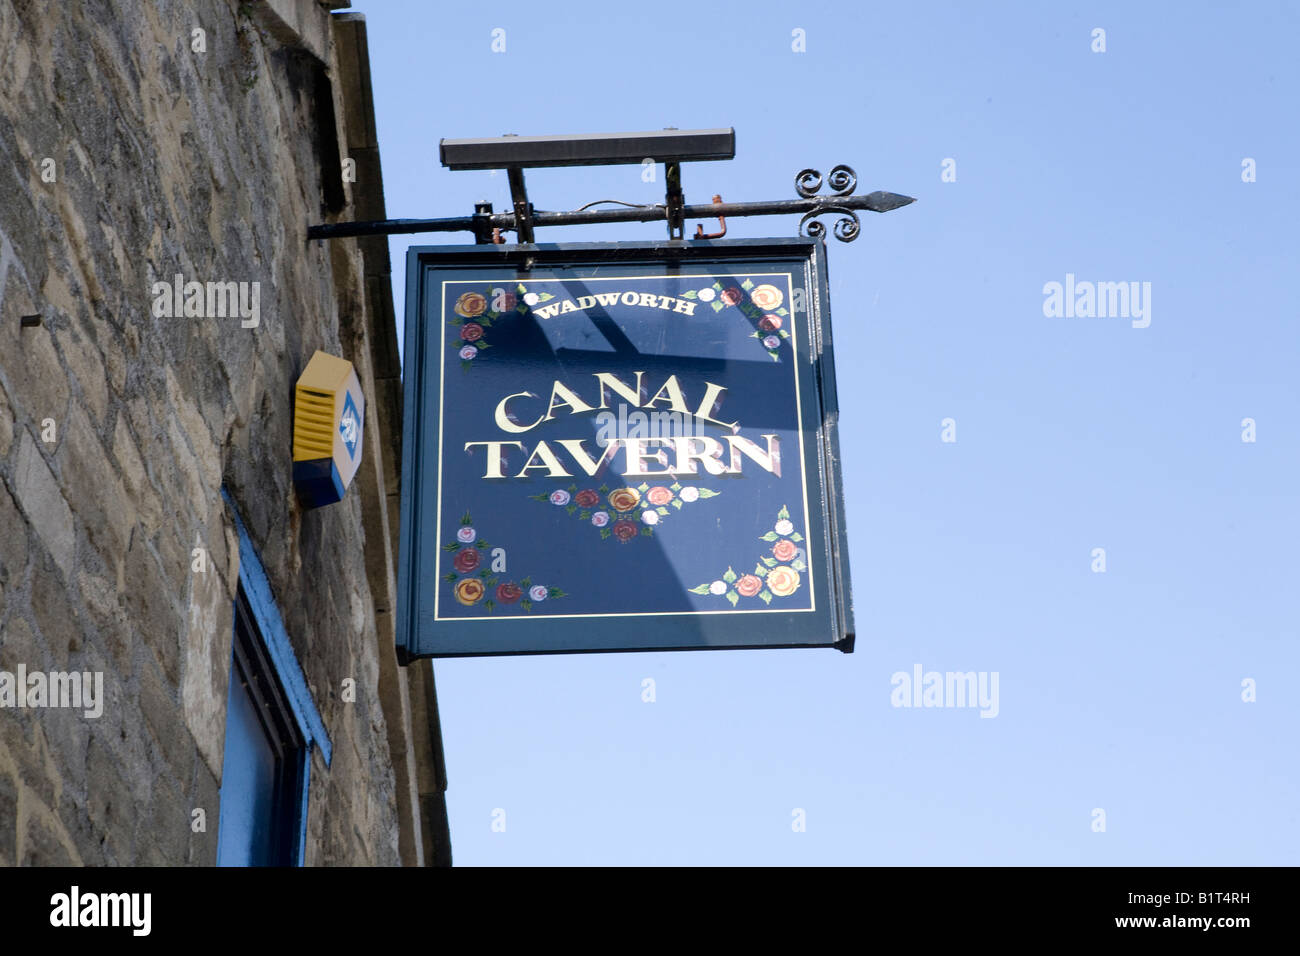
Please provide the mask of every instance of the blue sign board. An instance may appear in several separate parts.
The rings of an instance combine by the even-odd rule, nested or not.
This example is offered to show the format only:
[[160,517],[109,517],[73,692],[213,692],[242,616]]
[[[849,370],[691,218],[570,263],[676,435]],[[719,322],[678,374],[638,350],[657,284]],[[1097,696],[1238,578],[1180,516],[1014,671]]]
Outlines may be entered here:
[[404,657],[631,650],[827,646],[851,651],[853,635],[835,427],[837,418],[824,251],[815,239],[683,243],[416,247],[408,255],[398,640]]

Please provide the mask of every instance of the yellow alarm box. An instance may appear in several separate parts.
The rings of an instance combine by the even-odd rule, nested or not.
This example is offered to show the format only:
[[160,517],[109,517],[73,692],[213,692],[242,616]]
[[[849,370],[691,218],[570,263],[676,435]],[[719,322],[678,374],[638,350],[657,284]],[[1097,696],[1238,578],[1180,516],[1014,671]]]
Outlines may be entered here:
[[365,403],[359,380],[352,363],[317,349],[296,384],[293,438],[293,479],[301,500],[309,507],[318,507],[340,501],[355,475],[361,459]]

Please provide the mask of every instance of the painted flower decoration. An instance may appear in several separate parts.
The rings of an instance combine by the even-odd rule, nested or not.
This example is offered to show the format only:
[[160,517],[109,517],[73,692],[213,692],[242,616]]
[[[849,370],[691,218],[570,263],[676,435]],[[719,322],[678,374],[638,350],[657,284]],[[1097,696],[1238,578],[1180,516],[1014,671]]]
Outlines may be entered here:
[[[527,286],[522,283],[517,283],[514,288],[513,292],[507,293],[502,302],[511,301],[515,303],[512,307],[519,313],[526,313],[531,308],[556,298],[553,293],[545,291],[530,291]],[[543,314],[542,318],[554,317]]]
[[783,294],[776,286],[769,284],[763,284],[754,288],[750,293],[750,300],[757,308],[765,312],[773,311],[782,305],[783,299]]
[[475,292],[466,292],[459,297],[453,310],[459,315],[466,318],[474,318],[483,314],[487,309],[487,299],[483,294]]
[[798,572],[787,566],[778,566],[770,571],[767,577],[767,586],[775,597],[783,597],[791,595],[798,589],[801,580]]
[[479,604],[490,614],[497,608],[529,612],[536,603],[566,596],[564,591],[556,587],[534,584],[530,578],[514,581],[499,582],[494,572],[482,566],[484,554],[490,549],[488,543],[477,536],[470,513],[465,513],[453,539],[442,545],[442,551],[451,556],[450,569],[443,576],[443,580],[451,585],[453,596],[458,603],[467,607]]
[[[783,344],[791,338],[791,332],[785,327],[789,319],[789,311],[781,305],[786,295],[777,287],[769,282],[757,285],[747,277],[737,286],[724,287],[716,281],[714,287],[718,292],[718,301],[711,306],[717,311],[733,305],[753,324],[751,336],[759,340],[771,359],[779,362]],[[696,292],[684,292],[685,297],[696,297]]]
[[[696,486],[684,486],[675,481],[669,486],[641,484],[636,487],[623,487],[612,489],[602,484],[599,489],[581,488],[576,484],[547,493],[532,494],[530,498],[563,507],[569,515],[598,529],[602,540],[614,537],[621,541],[629,541],[634,531],[643,536],[652,537],[655,529],[667,518],[689,503],[717,496],[720,492]],[[604,508],[600,507],[606,500],[609,504]]]
[[673,494],[668,488],[661,486],[656,486],[649,489],[646,494],[646,498],[650,504],[656,507],[666,505],[672,500]]
[[697,290],[693,289],[682,292],[681,297],[709,304],[715,312],[720,312],[728,306],[737,304],[743,297],[742,291],[734,287],[725,288],[720,282],[715,280],[711,285]]
[[482,360],[486,349],[493,346],[489,340],[493,335],[494,323],[500,323],[528,311],[529,305],[519,300],[531,300],[530,305],[554,298],[552,293],[526,293],[524,285],[520,284],[512,290],[502,286],[487,286],[481,291],[466,292],[459,296],[452,310],[454,314],[447,322],[456,329],[453,347],[460,359],[463,370],[468,371],[473,367],[475,360]]
[[483,581],[477,578],[463,578],[454,586],[454,593],[457,601],[466,606],[472,606],[482,599],[486,591]]
[[628,512],[635,508],[640,500],[640,494],[635,488],[619,488],[609,494],[608,501],[615,511]]
[[449,324],[455,328],[453,345],[465,371],[471,369],[475,360],[481,357],[482,351],[491,347],[487,337],[494,320],[499,320],[501,314],[495,309],[489,310],[489,295],[494,303],[498,298],[489,287],[486,294],[476,291],[467,292],[460,295],[453,308],[454,316],[449,319]]
[[778,562],[789,562],[795,558],[797,550],[793,542],[787,539],[781,539],[773,546],[772,551],[773,555]]
[[788,508],[782,505],[772,530],[761,536],[760,540],[771,543],[771,556],[761,556],[752,573],[739,575],[730,566],[720,579],[688,589],[691,594],[723,596],[735,607],[742,598],[757,597],[768,605],[775,598],[788,597],[797,591],[801,583],[801,573],[807,570],[805,551],[795,544],[804,540],[790,519]]

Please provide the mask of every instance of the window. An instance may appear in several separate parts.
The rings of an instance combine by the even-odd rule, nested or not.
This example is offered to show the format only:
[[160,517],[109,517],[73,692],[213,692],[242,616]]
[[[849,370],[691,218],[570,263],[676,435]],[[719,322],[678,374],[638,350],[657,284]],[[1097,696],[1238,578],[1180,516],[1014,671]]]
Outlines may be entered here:
[[297,863],[296,845],[305,811],[303,781],[307,773],[305,745],[262,643],[241,585],[236,603],[220,812],[218,865],[245,866],[283,866]]
[[234,514],[240,542],[240,572],[235,606],[225,745],[221,785],[217,859],[219,866],[287,866],[303,864],[312,746],[319,746],[327,766],[331,755],[330,742],[287,637],[267,578],[241,520]]

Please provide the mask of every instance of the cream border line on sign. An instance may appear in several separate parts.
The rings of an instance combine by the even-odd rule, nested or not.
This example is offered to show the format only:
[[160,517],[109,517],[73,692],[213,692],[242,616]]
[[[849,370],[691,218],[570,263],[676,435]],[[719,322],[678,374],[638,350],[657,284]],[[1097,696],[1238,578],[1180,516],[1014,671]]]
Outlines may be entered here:
[[[521,615],[440,616],[442,548],[435,547],[434,621],[470,621],[483,620],[502,621],[539,619],[635,617],[812,613],[816,611],[816,597],[811,548],[805,548],[810,608],[767,608],[664,612],[614,612],[579,614],[553,614],[538,612]],[[470,280],[443,280],[440,289],[439,403],[437,503],[435,513],[435,531],[440,537],[442,528],[442,484],[445,456],[443,429],[447,336],[447,286],[452,285],[469,285],[480,288],[489,283],[516,284],[519,280],[489,280],[479,278]],[[806,531],[810,531],[804,440],[799,373],[798,336],[792,327],[789,341],[792,347],[801,487]],[[680,273],[676,275],[658,274],[571,278],[528,278],[528,285],[545,282],[563,283],[652,279],[722,279],[724,275]],[[738,272],[726,270],[726,278],[784,277],[786,285],[786,301],[793,305],[793,272]],[[795,311],[790,309],[791,326],[795,322]]]

